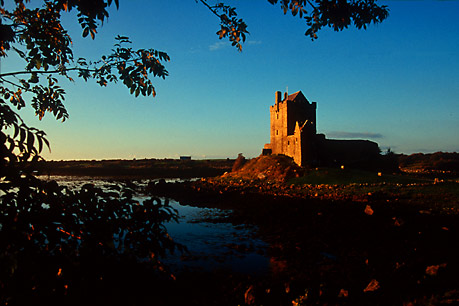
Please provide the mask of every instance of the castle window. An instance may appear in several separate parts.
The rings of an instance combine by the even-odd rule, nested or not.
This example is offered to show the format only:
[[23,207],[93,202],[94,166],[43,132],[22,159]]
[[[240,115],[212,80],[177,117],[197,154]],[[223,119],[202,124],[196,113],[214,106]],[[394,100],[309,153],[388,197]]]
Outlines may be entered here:
[[288,145],[290,145],[290,141],[288,141]]
[[276,135],[278,135],[278,130],[276,130]]
[[277,119],[279,119],[279,114],[275,115],[277,116]]

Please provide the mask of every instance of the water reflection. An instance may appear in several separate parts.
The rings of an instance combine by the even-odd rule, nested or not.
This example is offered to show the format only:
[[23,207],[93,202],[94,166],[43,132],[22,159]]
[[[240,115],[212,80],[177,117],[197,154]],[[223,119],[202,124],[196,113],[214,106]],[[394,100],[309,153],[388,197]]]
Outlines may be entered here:
[[178,255],[174,255],[166,261],[174,268],[199,269],[203,268],[208,270],[219,269],[229,269],[235,272],[247,272],[260,273],[266,271],[270,261],[263,255],[267,246],[263,241],[254,237],[255,228],[244,226],[234,226],[233,224],[222,221],[230,212],[217,209],[202,208],[187,206],[183,206],[174,201],[170,201],[171,206],[179,211],[179,223],[170,223],[166,225],[169,233],[174,240],[188,247],[189,254]]
[[[265,254],[268,245],[255,237],[256,228],[245,225],[233,225],[225,220],[232,211],[212,208],[185,206],[169,198],[169,204],[179,212],[179,223],[172,222],[165,224],[169,234],[175,241],[187,247],[188,253],[176,252],[161,260],[175,271],[182,270],[215,270],[226,269],[236,272],[262,273],[267,271],[269,266],[269,260]],[[56,180],[59,184],[72,188],[79,188],[88,182],[102,188],[120,183],[112,180],[83,177],[55,176],[53,177],[41,177],[47,180]],[[144,187],[148,184],[149,180],[132,181],[137,187]],[[141,202],[148,197],[139,193],[136,198]]]

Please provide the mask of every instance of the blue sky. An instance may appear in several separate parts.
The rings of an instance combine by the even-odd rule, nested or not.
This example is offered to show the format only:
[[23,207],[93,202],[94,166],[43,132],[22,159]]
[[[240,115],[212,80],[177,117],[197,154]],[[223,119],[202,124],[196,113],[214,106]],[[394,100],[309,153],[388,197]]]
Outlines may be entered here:
[[[166,66],[170,74],[165,80],[153,79],[157,94],[155,98],[135,98],[120,84],[101,88],[93,82],[78,80],[73,84],[63,79],[60,84],[67,90],[66,105],[71,117],[64,123],[56,121],[48,114],[40,122],[29,109],[21,112],[29,125],[46,130],[53,151],[42,154],[46,159],[175,158],[189,154],[194,158],[234,158],[241,152],[247,157],[257,157],[269,139],[269,106],[274,103],[275,90],[294,92],[301,90],[309,100],[317,102],[317,130],[329,138],[374,140],[384,151],[389,147],[397,153],[459,151],[459,19],[459,1],[378,1],[390,7],[390,17],[382,24],[370,26],[366,31],[351,29],[340,32],[324,29],[314,43],[304,35],[307,26],[298,18],[283,14],[279,6],[272,6],[265,0],[229,1],[248,25],[249,35],[241,53],[217,37],[218,21],[205,7],[192,0],[153,1],[149,0],[121,0],[119,11],[112,9],[109,20],[101,27],[95,40],[82,39],[79,27],[70,14],[66,19],[73,41],[75,56],[96,59],[109,51],[117,34],[130,36],[134,48],[153,48],[168,52],[172,59]],[[15,68],[14,60],[2,61],[2,71]]]

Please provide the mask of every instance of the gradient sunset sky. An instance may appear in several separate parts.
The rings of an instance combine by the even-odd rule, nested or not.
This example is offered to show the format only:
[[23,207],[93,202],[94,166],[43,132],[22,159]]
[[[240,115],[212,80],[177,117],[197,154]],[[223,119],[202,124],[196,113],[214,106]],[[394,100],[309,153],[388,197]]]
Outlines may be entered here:
[[[112,9],[109,19],[99,30],[95,40],[81,38],[81,31],[72,11],[65,20],[73,40],[75,58],[99,59],[102,54],[108,54],[118,34],[130,37],[134,48],[154,48],[168,53],[172,60],[165,65],[170,74],[165,80],[153,79],[158,96],[134,98],[121,83],[102,88],[95,83],[78,80],[74,83],[63,80],[59,82],[67,92],[65,104],[71,117],[64,123],[56,121],[49,113],[40,122],[29,107],[20,113],[28,124],[44,130],[50,139],[52,152],[45,151],[43,155],[47,160],[133,158],[177,158],[181,155],[191,155],[193,159],[208,158],[235,158],[239,152],[248,157],[256,157],[270,140],[269,106],[273,104],[275,90],[292,93],[301,90],[310,101],[317,101],[317,130],[328,138],[343,139],[368,139],[377,142],[383,151],[389,147],[396,153],[459,151],[459,1],[377,1],[390,7],[390,15],[386,21],[363,30],[349,29],[339,33],[325,28],[314,42],[304,35],[306,24],[297,17],[284,15],[279,5],[273,6],[265,0],[226,1],[237,8],[238,16],[244,19],[250,32],[241,54],[226,41],[220,40],[215,33],[219,26],[218,19],[202,5],[192,0],[153,1],[149,0],[120,0],[120,10]],[[2,71],[23,69],[12,58],[2,61]]]

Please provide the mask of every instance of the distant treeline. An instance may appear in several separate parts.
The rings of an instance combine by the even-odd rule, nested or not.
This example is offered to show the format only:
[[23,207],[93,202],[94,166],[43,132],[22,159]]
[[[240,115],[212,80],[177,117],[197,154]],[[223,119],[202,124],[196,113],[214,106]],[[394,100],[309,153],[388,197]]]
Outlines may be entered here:
[[454,153],[437,152],[435,153],[425,154],[421,153],[417,153],[409,155],[405,155],[403,154],[397,155],[398,162],[401,169],[406,168],[416,170],[425,170],[429,171],[433,170],[444,171],[459,172],[459,153],[453,152]]
[[39,175],[58,175],[81,176],[108,176],[112,177],[123,176],[136,177],[159,178],[186,178],[216,176],[231,170],[235,159],[196,160],[158,159],[143,159],[141,160],[112,160],[59,161],[42,161],[35,164],[33,168],[37,171]]

